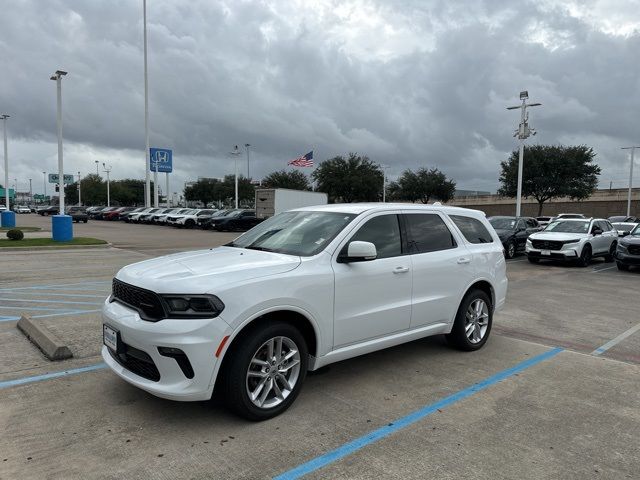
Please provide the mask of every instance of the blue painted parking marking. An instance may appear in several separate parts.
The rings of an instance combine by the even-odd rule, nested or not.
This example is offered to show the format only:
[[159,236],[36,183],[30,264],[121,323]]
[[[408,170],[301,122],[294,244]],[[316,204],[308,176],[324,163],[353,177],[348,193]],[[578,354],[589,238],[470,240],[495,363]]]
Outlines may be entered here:
[[12,387],[36,382],[78,374],[103,369],[107,366],[105,363],[99,363],[93,365],[62,371],[39,375],[19,378],[17,379],[0,382],[0,389]]
[[[93,310],[79,310],[65,311],[57,313],[36,315],[31,316],[32,319],[45,318],[73,315],[81,315],[101,312],[100,308]],[[21,318],[17,316],[4,316],[0,318],[0,323],[4,322],[15,321],[19,320]]]
[[518,373],[553,357],[562,352],[563,348],[555,348],[500,372],[485,379],[480,382],[418,410],[387,425],[362,436],[335,449],[279,475],[273,478],[277,480],[290,480],[297,479],[324,467],[341,459],[363,448],[415,423],[433,413],[466,398]]

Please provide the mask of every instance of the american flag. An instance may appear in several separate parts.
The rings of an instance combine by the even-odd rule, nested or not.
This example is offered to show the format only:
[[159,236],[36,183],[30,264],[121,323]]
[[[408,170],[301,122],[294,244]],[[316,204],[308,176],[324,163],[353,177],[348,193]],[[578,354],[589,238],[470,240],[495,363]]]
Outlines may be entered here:
[[313,156],[313,151],[310,152],[303,156],[301,156],[288,162],[288,165],[299,167],[314,167]]

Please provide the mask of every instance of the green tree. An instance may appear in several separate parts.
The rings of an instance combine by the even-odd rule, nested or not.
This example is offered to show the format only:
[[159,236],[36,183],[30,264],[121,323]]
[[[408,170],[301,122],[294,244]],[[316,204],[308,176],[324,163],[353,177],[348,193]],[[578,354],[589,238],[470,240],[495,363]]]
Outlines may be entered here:
[[282,170],[280,171],[273,172],[264,178],[262,182],[262,186],[268,188],[281,188],[299,190],[312,190],[306,175],[300,171],[297,170],[291,171]]
[[[222,181],[215,179],[201,179],[184,189],[184,195],[186,200],[191,201],[199,201],[205,204],[216,203],[221,203],[227,205],[234,205],[235,193],[235,182],[234,175],[226,175]],[[254,202],[255,189],[251,182],[251,180],[243,176],[238,176],[238,189],[239,203],[246,205],[252,205]]]
[[454,196],[456,184],[453,180],[448,179],[445,174],[436,168],[428,170],[425,168],[421,168],[416,172],[406,169],[397,181],[391,183],[389,187],[390,198],[409,201],[413,202],[420,201],[425,204],[429,202],[432,198],[445,202],[451,200]]
[[311,175],[312,179],[317,182],[317,190],[327,193],[331,202],[341,201],[346,203],[368,201],[379,201],[382,195],[383,179],[383,173],[380,166],[372,162],[367,156],[359,156],[355,153],[349,153],[348,157],[338,156],[320,163],[316,170]]
[[[584,145],[576,146],[561,146],[536,145],[525,148],[524,157],[522,191],[522,196],[535,198],[538,203],[538,215],[542,214],[544,203],[554,198],[567,197],[578,200],[586,199],[596,190],[598,182],[598,176],[601,172],[600,167],[594,163],[595,154],[593,149]],[[508,160],[501,162],[500,187],[497,194],[507,197],[515,197],[517,193],[517,185],[519,153],[516,149],[511,154]]]
[[[144,204],[144,181],[135,179],[125,179],[123,180],[112,180],[109,187],[110,198],[112,206],[118,205],[125,206],[134,206]],[[107,187],[106,180],[95,174],[90,174],[81,179],[81,197],[83,205],[106,205],[107,201]],[[78,195],[78,182],[65,186],[65,193],[66,203],[71,205],[77,203]],[[151,191],[153,191],[153,182],[151,182]]]

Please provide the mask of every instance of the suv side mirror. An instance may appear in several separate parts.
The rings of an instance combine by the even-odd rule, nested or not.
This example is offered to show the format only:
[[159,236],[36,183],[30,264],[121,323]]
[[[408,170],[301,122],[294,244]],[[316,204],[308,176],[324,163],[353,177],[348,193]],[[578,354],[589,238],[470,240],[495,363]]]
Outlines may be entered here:
[[603,232],[603,230],[598,227],[593,227],[592,232],[592,233],[594,236],[601,235]]
[[371,242],[357,241],[353,241],[348,244],[346,255],[340,255],[337,260],[342,263],[360,262],[373,260],[377,258],[377,253],[375,245]]

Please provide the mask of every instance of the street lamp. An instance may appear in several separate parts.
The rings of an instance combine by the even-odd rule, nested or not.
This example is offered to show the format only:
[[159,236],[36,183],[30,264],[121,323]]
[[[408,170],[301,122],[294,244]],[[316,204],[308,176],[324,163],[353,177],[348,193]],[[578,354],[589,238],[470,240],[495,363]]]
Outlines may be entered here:
[[236,144],[233,151],[229,153],[234,156],[235,174],[235,209],[238,209],[238,169],[237,160],[240,153],[238,146]]
[[29,178],[29,186],[30,184],[29,191],[29,197],[30,205],[33,205],[33,201],[32,186],[32,178]]
[[250,179],[250,161],[249,148],[251,145],[247,143],[245,144],[247,159],[247,179]]
[[145,207],[150,207],[151,200],[150,191],[150,152],[148,118],[148,79],[147,56],[147,41],[146,0],[143,0],[143,21],[144,65],[144,118],[145,140],[145,172],[146,176],[145,187]]
[[4,182],[5,192],[5,202],[6,210],[2,212],[1,216],[2,222],[1,221],[3,227],[15,227],[15,213],[10,210],[9,188],[8,159],[7,123],[7,119],[11,116],[3,113],[0,117],[3,121],[4,141],[4,162],[5,178]]
[[43,171],[43,189],[44,193],[43,204],[46,200],[46,173],[47,172]]
[[112,169],[112,166],[107,166],[103,161],[103,169],[107,176],[107,207],[110,207],[110,173]]
[[389,167],[386,165],[382,165],[383,173],[383,189],[382,202],[385,203],[386,201],[386,169]]
[[518,128],[514,134],[520,141],[518,172],[517,194],[516,203],[516,217],[520,217],[521,213],[521,203],[522,185],[523,170],[524,140],[531,135],[536,135],[536,131],[528,125],[528,118],[527,107],[541,106],[541,103],[535,103],[527,104],[526,101],[528,98],[528,91],[521,91],[520,93],[521,105],[515,106],[507,107],[508,110],[521,109],[521,121]]
[[96,174],[99,178],[99,161],[97,160],[93,161],[95,162],[96,168]]
[[80,171],[77,172],[78,176],[78,206],[80,206],[82,205],[81,200],[81,175]]
[[627,207],[627,216],[630,216],[631,206],[632,185],[633,177],[634,155],[636,148],[640,148],[640,146],[634,146],[630,147],[621,147],[621,149],[626,150],[631,150],[630,159],[630,172],[628,192]]
[[67,72],[57,70],[54,75],[50,77],[51,80],[56,81],[57,87],[57,122],[58,144],[58,171],[59,177],[58,181],[59,189],[59,215],[64,215],[64,180],[63,157],[62,132],[62,104],[61,97],[62,93],[61,88],[61,81],[63,76],[67,75]]

